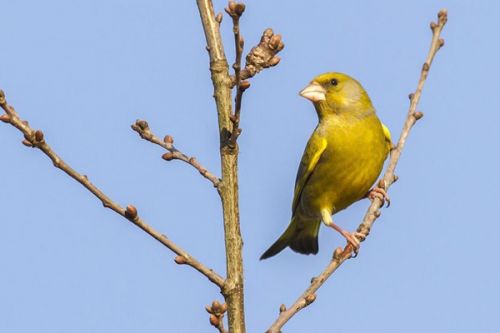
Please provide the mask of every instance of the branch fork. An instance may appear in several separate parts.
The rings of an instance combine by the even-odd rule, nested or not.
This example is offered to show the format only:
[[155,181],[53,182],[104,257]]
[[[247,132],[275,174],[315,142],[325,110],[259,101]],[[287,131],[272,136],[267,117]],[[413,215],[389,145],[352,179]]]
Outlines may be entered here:
[[[242,131],[240,127],[241,108],[243,92],[251,86],[248,79],[254,76],[263,69],[277,65],[281,59],[276,55],[284,48],[284,44],[281,39],[281,35],[274,35],[272,29],[265,30],[258,45],[252,48],[246,57],[246,65],[242,70],[241,63],[244,45],[244,40],[241,35],[239,22],[241,17],[245,10],[245,4],[229,0],[228,5],[225,9],[226,13],[232,18],[235,50],[235,60],[232,66],[234,70],[234,74],[231,78],[231,87],[236,88],[236,92],[234,113],[229,116],[232,123],[232,130],[228,142],[228,146],[232,149],[236,149],[236,142]],[[219,15],[216,18],[217,22],[221,23],[222,19]]]
[[111,199],[96,186],[92,184],[87,176],[79,173],[58,156],[47,143],[41,130],[35,130],[29,126],[28,122],[21,119],[13,107],[7,103],[4,92],[0,89],[0,107],[6,112],[0,116],[2,121],[11,125],[18,129],[24,136],[23,144],[40,150],[51,159],[55,167],[61,170],[78,182],[98,198],[102,203],[104,207],[110,209],[128,220],[176,254],[184,258],[184,263],[192,267],[205,276],[213,283],[222,289],[225,279],[221,276],[191,256],[184,250],[175,243],[146,223],[138,214],[137,208],[133,205],[128,205],[125,209]]
[[[222,199],[226,253],[227,279],[221,276],[198,261],[165,236],[146,223],[140,216],[136,207],[130,203],[124,208],[115,202],[89,181],[88,177],[77,172],[58,156],[47,143],[43,131],[32,129],[27,121],[22,120],[12,106],[7,103],[4,92],[0,90],[0,107],[6,112],[0,115],[0,121],[10,124],[24,134],[22,143],[26,146],[39,149],[52,160],[53,164],[81,184],[101,201],[104,207],[111,209],[141,229],[177,255],[174,260],[178,265],[189,265],[205,276],[220,289],[225,299],[225,303],[214,301],[211,305],[206,307],[210,323],[222,333],[227,333],[223,323],[223,317],[227,312],[229,332],[245,333],[245,325],[243,299],[243,266],[241,253],[242,243],[239,225],[237,166],[237,138],[241,134],[240,123],[242,98],[243,94],[250,86],[249,79],[264,69],[275,66],[281,61],[277,55],[284,47],[281,35],[275,34],[271,28],[265,30],[258,45],[254,46],[247,55],[245,66],[241,65],[244,43],[240,30],[239,21],[245,10],[245,4],[230,0],[225,11],[232,18],[236,56],[233,65],[234,75],[230,75],[219,30],[223,17],[221,13],[215,16],[211,0],[196,0],[206,37],[218,116],[220,134],[222,174],[220,178],[211,173],[197,161],[195,157],[189,157],[176,148],[172,136],[168,135],[161,139],[152,133],[147,122],[139,119],[132,127],[143,139],[159,145],[168,151],[161,157],[168,161],[177,159],[189,164],[216,187]],[[421,70],[420,78],[416,90],[409,95],[410,103],[408,114],[398,143],[391,152],[389,164],[382,179],[383,188],[387,190],[397,179],[394,171],[411,129],[416,122],[423,117],[423,113],[416,110],[424,84],[436,53],[445,44],[440,35],[447,20],[447,10],[441,10],[438,15],[438,20],[430,24],[433,35],[430,50]],[[339,247],[334,251],[332,259],[320,275],[312,279],[309,286],[296,301],[288,309],[283,303],[280,307],[280,314],[267,332],[278,333],[289,319],[316,300],[316,292],[324,283],[344,262],[352,257],[353,248],[349,243],[343,249]],[[384,202],[375,196],[357,230],[366,239],[374,222],[381,214],[379,209]],[[231,88],[236,88],[234,112],[231,103]],[[224,149],[227,145],[231,149]]]
[[168,151],[168,152],[162,155],[162,158],[167,161],[170,161],[175,159],[180,160],[194,167],[202,176],[208,180],[217,188],[220,184],[220,179],[212,173],[210,172],[197,161],[195,157],[190,157],[178,150],[173,144],[174,141],[172,136],[166,135],[163,140],[162,140],[151,131],[146,120],[137,120],[135,124],[131,124],[131,128],[138,133],[141,138],[162,147]]

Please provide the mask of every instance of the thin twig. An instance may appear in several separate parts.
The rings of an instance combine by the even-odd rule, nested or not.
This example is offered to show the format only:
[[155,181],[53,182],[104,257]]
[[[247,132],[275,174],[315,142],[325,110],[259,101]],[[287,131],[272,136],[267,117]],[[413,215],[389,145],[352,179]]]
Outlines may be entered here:
[[159,137],[152,133],[147,122],[143,120],[137,120],[135,124],[131,125],[131,128],[139,134],[141,138],[150,142],[158,145],[169,151],[169,153],[162,154],[162,158],[168,161],[175,159],[183,161],[188,164],[194,167],[201,175],[207,179],[217,188],[220,183],[220,179],[212,173],[210,172],[197,161],[195,157],[190,157],[186,155],[177,149],[173,144],[173,138],[169,135],[165,136],[164,140],[161,140]]
[[[410,95],[411,102],[405,123],[397,145],[391,154],[390,162],[386,170],[382,179],[382,184],[386,190],[398,179],[394,173],[397,164],[411,129],[416,122],[424,115],[420,112],[417,112],[416,109],[420,99],[423,87],[435,55],[440,48],[444,45],[444,40],[439,36],[442,30],[447,21],[447,11],[444,9],[438,13],[438,23],[432,22],[431,27],[433,33],[431,45],[425,62],[422,68],[419,81],[416,89],[414,93]],[[351,257],[352,247],[349,243],[343,250],[339,247],[335,251],[331,261],[320,275],[312,280],[310,285],[291,307],[287,309],[282,306],[280,313],[277,319],[266,332],[273,333],[278,333],[288,320],[289,320],[302,309],[310,304],[315,300],[317,291],[330,276],[347,260]],[[380,215],[379,209],[383,203],[377,196],[369,207],[357,231],[367,237],[375,221]]]
[[229,143],[228,145],[232,148],[236,148],[236,143],[237,139],[243,130],[239,127],[240,123],[241,111],[242,98],[244,90],[240,88],[242,87],[238,85],[237,86],[237,93],[235,99],[235,111],[234,113],[231,117],[231,121],[233,122],[233,126],[230,138],[229,139]]
[[233,30],[235,46],[235,61],[233,65],[233,68],[235,72],[235,85],[239,87],[240,79],[241,61],[243,50],[244,42],[241,36],[240,31],[239,21],[242,15],[245,10],[245,4],[241,3],[237,3],[234,1],[229,1],[228,5],[225,9],[226,13],[232,18],[233,26]]
[[204,275],[212,282],[221,288],[224,286],[225,279],[212,270],[201,263],[165,236],[146,223],[137,213],[137,209],[133,206],[129,205],[125,208],[122,207],[106,195],[97,187],[89,181],[88,177],[77,172],[58,156],[46,142],[42,131],[31,128],[27,122],[20,119],[17,113],[12,106],[8,105],[3,91],[0,90],[0,107],[6,112],[0,116],[0,120],[10,124],[16,128],[24,134],[24,139],[23,144],[40,150],[51,159],[55,167],[63,171],[72,178],[80,183],[100,200],[105,208],[109,208],[118,214],[124,217],[176,254],[175,263],[189,265]]
[[239,21],[245,9],[245,5],[242,3],[237,3],[231,0],[225,10],[232,19],[233,25],[233,30],[235,46],[235,61],[233,65],[234,73],[234,83],[236,88],[235,107],[234,114],[230,117],[233,124],[232,132],[229,141],[229,145],[234,148],[236,147],[236,141],[242,130],[239,128],[241,111],[242,97],[244,92],[251,84],[247,81],[241,82],[241,60],[243,51],[244,41],[240,33],[240,28]]

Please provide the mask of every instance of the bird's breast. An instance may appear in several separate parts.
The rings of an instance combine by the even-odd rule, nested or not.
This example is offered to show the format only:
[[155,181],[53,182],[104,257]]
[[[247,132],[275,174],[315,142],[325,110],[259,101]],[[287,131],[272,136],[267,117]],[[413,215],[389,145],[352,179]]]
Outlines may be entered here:
[[326,207],[334,213],[346,208],[354,202],[362,198],[369,190],[376,180],[380,173],[387,153],[385,140],[381,124],[374,113],[372,117],[366,117],[361,120],[349,123],[334,121],[318,128],[327,140],[328,144],[302,194],[301,201],[302,211],[317,214]]

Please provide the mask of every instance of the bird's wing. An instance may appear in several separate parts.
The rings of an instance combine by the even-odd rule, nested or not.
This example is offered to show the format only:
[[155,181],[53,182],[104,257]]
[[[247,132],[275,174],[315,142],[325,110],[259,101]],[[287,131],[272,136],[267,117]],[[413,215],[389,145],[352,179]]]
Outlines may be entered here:
[[325,150],[327,146],[327,140],[315,132],[311,137],[308,142],[304,152],[301,160],[296,178],[294,197],[292,207],[292,212],[295,213],[296,208],[298,204],[301,194],[305,186],[313,172],[322,154]]
[[388,152],[392,151],[393,145],[391,137],[391,134],[388,128],[385,124],[381,123],[383,131],[385,138],[386,143],[388,147]]

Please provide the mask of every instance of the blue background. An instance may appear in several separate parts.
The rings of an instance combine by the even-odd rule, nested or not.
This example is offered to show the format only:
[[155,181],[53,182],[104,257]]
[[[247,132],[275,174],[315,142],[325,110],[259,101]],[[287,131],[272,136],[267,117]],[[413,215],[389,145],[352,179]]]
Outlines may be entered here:
[[[262,332],[276,319],[280,303],[291,304],[328,262],[334,248],[345,243],[337,233],[321,228],[319,255],[303,257],[288,250],[263,263],[257,259],[288,224],[296,169],[307,140],[317,121],[311,104],[296,94],[317,74],[327,71],[343,71],[363,82],[381,118],[398,138],[408,107],[408,93],[414,90],[431,38],[429,23],[441,7],[449,8],[449,21],[443,33],[446,43],[435,59],[419,108],[426,115],[413,130],[396,171],[401,180],[390,189],[393,205],[383,211],[357,259],[349,261],[319,290],[317,301],[290,321],[283,332],[498,332],[499,282],[498,252],[500,181],[498,87],[500,49],[498,45],[500,5],[495,1],[249,1],[241,24],[247,52],[267,26],[282,34],[285,44],[280,65],[257,76],[244,97],[240,143],[241,224],[244,240],[247,324],[249,332]],[[143,218],[209,266],[223,274],[225,267],[220,203],[215,189],[194,170],[178,161],[166,162],[161,159],[162,149],[140,139],[129,127],[137,118],[147,119],[155,134],[173,134],[177,148],[195,156],[212,171],[219,173],[218,134],[204,38],[195,1],[55,1],[0,0],[0,85],[12,105],[35,128],[43,129],[47,141],[66,161],[123,206],[133,202]],[[175,265],[172,253],[102,205],[82,187],[55,168],[41,152],[21,146],[22,135],[10,126],[0,123],[0,332],[214,332],[203,306],[220,297],[217,288],[192,269]],[[358,225],[369,203],[366,199],[336,216],[337,223],[350,230]],[[231,21],[225,15],[222,31],[230,61],[234,58]],[[226,1],[215,1],[216,11],[222,11]]]

